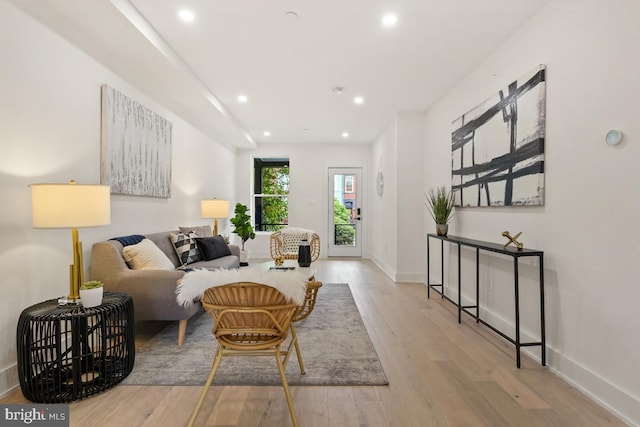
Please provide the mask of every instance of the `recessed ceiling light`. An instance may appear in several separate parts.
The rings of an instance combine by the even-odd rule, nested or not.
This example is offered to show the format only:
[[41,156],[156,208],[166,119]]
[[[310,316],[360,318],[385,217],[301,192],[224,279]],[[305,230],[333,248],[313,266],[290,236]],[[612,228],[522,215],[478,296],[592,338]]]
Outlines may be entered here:
[[365,99],[361,96],[356,96],[354,99],[354,103],[359,105],[363,104],[364,100]]
[[193,22],[195,18],[195,17],[194,13],[189,10],[185,9],[178,11],[178,15],[181,20],[185,22]]
[[349,133],[347,132],[343,132],[342,135],[343,138],[347,138],[349,137]]
[[298,14],[296,12],[292,11],[289,11],[285,13],[285,17],[290,19],[294,19],[298,18]]
[[240,94],[239,96],[238,94],[237,100],[242,103],[246,103],[248,101],[248,97],[246,95],[242,94]]
[[270,136],[271,134],[271,132],[267,130],[266,129],[263,133],[264,136]]
[[382,18],[382,23],[384,27],[390,28],[394,27],[397,23],[398,19],[397,15],[393,13],[386,13]]

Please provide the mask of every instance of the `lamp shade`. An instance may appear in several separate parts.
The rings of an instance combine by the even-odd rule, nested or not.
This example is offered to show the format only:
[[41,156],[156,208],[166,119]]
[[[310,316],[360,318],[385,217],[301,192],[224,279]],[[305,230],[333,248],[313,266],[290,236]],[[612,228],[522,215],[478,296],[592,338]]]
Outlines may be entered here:
[[96,185],[76,184],[72,182],[67,184],[31,184],[32,206],[32,225],[36,228],[74,228],[98,226],[110,224],[110,187],[106,185]]
[[213,199],[208,200],[201,200],[201,218],[229,218],[229,200]]

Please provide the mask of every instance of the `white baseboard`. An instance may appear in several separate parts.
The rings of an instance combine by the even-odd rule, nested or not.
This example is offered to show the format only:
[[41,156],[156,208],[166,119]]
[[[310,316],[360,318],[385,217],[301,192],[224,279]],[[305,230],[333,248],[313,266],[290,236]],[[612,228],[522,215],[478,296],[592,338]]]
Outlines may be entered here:
[[397,272],[392,268],[386,264],[381,260],[374,255],[372,255],[370,259],[374,262],[374,264],[384,272],[392,281],[396,282],[397,276]]
[[[547,343],[546,348],[546,358],[547,366],[552,372],[577,389],[601,406],[605,408],[630,426],[640,426],[640,398],[612,383],[605,378],[592,371],[572,358],[565,355]],[[481,318],[501,331],[509,331],[514,329],[514,322],[484,307],[481,312]],[[539,331],[532,332],[521,327],[521,342],[539,341]],[[540,363],[539,346],[532,349],[525,347],[520,350],[536,361]],[[446,292],[447,296],[453,300],[457,300],[457,289],[447,287]],[[475,301],[463,296],[463,305],[474,305]]]
[[0,396],[4,395],[16,388],[19,384],[17,368],[17,363],[15,363],[0,371]]
[[426,274],[418,272],[410,273],[400,273],[400,272],[396,274],[397,278],[396,277],[396,282],[401,283],[425,283],[426,278]]

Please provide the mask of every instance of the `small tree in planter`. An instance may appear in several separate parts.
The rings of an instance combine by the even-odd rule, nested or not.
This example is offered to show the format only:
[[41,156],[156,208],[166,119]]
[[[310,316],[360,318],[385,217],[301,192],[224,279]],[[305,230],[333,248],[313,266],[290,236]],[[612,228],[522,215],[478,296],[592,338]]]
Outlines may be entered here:
[[248,207],[240,203],[236,203],[234,212],[235,216],[229,220],[235,227],[233,233],[237,234],[241,239],[242,243],[241,259],[240,260],[241,265],[248,265],[248,254],[245,250],[245,242],[250,239],[254,239],[256,235],[250,221],[251,217],[248,213]]

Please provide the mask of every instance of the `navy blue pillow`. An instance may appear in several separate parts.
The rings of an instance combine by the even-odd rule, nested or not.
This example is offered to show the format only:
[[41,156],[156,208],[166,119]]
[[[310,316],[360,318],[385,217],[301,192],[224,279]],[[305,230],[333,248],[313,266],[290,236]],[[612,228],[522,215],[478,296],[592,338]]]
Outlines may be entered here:
[[214,237],[195,238],[196,243],[200,252],[205,260],[207,261],[219,258],[225,256],[231,255],[231,252],[227,244],[224,240],[222,236],[219,235]]
[[145,237],[141,235],[128,235],[130,236],[125,236],[108,239],[111,240],[115,240],[119,242],[124,246],[127,246],[137,244],[141,242]]

